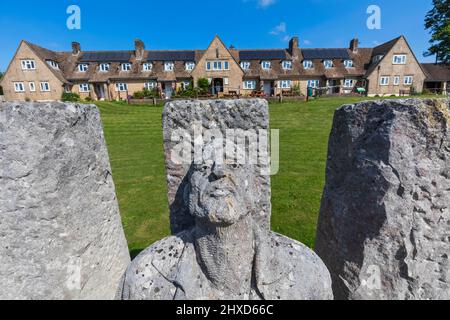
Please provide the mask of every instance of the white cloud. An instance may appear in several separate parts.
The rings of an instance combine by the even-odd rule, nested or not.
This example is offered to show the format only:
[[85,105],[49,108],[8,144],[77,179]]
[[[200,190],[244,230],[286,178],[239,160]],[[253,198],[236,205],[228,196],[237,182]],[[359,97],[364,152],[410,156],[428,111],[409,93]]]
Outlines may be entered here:
[[304,41],[303,39],[303,44],[306,45],[311,45],[312,44],[310,40],[305,39]]
[[285,22],[282,22],[273,29],[270,33],[272,35],[278,35],[286,33],[287,27],[287,26]]
[[258,0],[258,6],[262,8],[266,8],[274,4],[275,4],[276,0]]

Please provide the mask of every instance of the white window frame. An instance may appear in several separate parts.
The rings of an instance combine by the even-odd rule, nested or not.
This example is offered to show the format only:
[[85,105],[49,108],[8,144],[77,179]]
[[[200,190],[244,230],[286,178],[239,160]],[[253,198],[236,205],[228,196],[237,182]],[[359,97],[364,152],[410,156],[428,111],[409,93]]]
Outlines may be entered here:
[[[414,77],[415,76],[409,75],[407,76],[405,76],[404,79],[404,84],[405,86],[409,86],[413,85]],[[410,79],[410,81],[406,81],[408,80]]]
[[43,92],[50,92],[51,90],[49,82],[43,81],[45,82],[40,82],[40,91]]
[[213,61],[213,71],[222,71],[223,69],[223,62],[221,61]]
[[[390,77],[388,76],[381,76],[379,82],[380,86],[388,86],[390,81]],[[385,80],[387,81],[384,81]]]
[[280,80],[280,88],[285,89],[291,89],[292,87],[292,81],[290,80]]
[[156,88],[157,87],[157,83],[154,81],[149,81],[151,82],[147,82],[144,84],[144,88],[150,90],[152,90]]
[[115,86],[116,92],[127,92],[128,90],[128,85],[125,83],[116,83]]
[[59,64],[55,61],[51,60],[47,60],[47,64],[53,68],[55,69],[59,69]]
[[407,59],[406,54],[395,54],[394,56],[393,54],[393,59],[392,63],[395,65],[405,65]]
[[325,59],[323,63],[325,68],[326,69],[330,69],[334,67],[334,64],[332,60],[328,59],[326,61]]
[[271,61],[262,61],[261,64],[262,69],[265,70],[270,70],[271,68]]
[[348,60],[344,60],[344,66],[347,68],[353,68],[354,66],[354,61],[350,59],[346,59]]
[[78,72],[83,72],[83,73],[88,71],[89,68],[88,64],[78,64],[78,68],[77,66]]
[[14,86],[15,92],[25,92],[25,87],[23,82],[13,82]]
[[229,78],[228,77],[224,77],[223,79],[224,83],[224,85],[229,85]]
[[29,88],[30,92],[36,92],[36,86],[34,82],[29,82]]
[[316,79],[312,80],[308,80],[307,85],[308,88],[319,88],[320,84],[320,80]]
[[195,66],[195,62],[189,61],[191,62],[186,62],[185,65],[186,71],[190,71],[194,70]]
[[246,90],[255,90],[256,88],[256,80],[245,80],[243,83],[243,89]]
[[377,63],[383,59],[384,57],[384,55],[377,55],[372,58],[372,63]]
[[130,72],[132,68],[132,64],[130,63],[122,63],[121,66],[121,71],[124,72]]
[[288,60],[286,60],[282,62],[282,68],[285,70],[291,70],[293,69],[293,65],[292,61]]
[[229,61],[225,61],[221,62],[223,63],[223,70],[227,70],[226,71],[230,70],[230,66]]
[[169,61],[165,61],[167,62],[164,62],[164,71],[167,72],[173,72],[174,70],[174,62]]
[[110,64],[108,63],[101,63],[99,67],[100,71],[103,72],[109,72],[110,68]]
[[211,61],[207,61],[206,64],[206,69],[207,71],[211,71],[212,62]]
[[309,69],[313,69],[314,68],[314,64],[312,60],[305,60],[304,59],[303,64],[304,69],[309,70]]
[[36,70],[36,65],[35,60],[29,59],[27,60],[21,60],[22,71],[23,70]]
[[393,81],[393,85],[395,86],[399,86],[400,84],[400,76],[394,76]]
[[143,63],[142,70],[145,72],[149,72],[153,70],[153,64],[149,62],[145,63]]
[[344,79],[344,88],[353,88],[355,84],[355,79]]
[[249,70],[251,66],[251,63],[248,61],[242,61],[240,64],[242,69],[245,70]]
[[79,84],[79,92],[82,93],[86,93],[90,92],[90,85],[87,83],[81,83],[83,84]]

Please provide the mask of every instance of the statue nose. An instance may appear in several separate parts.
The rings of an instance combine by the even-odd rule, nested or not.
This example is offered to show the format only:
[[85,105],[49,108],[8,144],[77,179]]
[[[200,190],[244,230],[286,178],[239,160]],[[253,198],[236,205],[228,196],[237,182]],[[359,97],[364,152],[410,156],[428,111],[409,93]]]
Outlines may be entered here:
[[212,173],[216,179],[220,179],[225,177],[226,175],[225,168],[221,165],[215,163],[213,167]]

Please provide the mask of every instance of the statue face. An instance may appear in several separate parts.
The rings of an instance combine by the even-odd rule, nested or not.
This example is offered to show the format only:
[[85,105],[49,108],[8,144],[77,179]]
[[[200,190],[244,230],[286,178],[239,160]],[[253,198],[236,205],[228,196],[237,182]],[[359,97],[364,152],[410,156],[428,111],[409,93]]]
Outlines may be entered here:
[[202,165],[194,165],[192,174],[190,178],[189,203],[190,212],[196,218],[206,220],[215,225],[228,226],[236,223],[244,216],[250,213],[252,209],[251,198],[251,185],[250,178],[251,168],[246,166],[227,164],[218,164],[214,162],[210,162]]

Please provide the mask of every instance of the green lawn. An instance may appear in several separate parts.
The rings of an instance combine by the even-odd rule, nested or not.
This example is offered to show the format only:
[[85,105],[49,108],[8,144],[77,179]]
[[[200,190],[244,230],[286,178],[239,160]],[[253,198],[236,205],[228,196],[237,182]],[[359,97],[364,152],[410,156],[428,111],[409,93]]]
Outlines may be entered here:
[[[124,104],[108,102],[97,103],[101,111],[123,222],[130,249],[133,255],[158,240],[170,234],[167,192],[164,163],[162,129],[162,106],[129,106]],[[322,191],[324,186],[328,139],[330,133],[334,111],[343,104],[357,102],[360,98],[322,98],[308,103],[287,103],[270,105],[271,129],[280,129],[280,172],[272,178],[272,201],[273,205],[272,226],[273,230],[302,242],[313,248]]]

